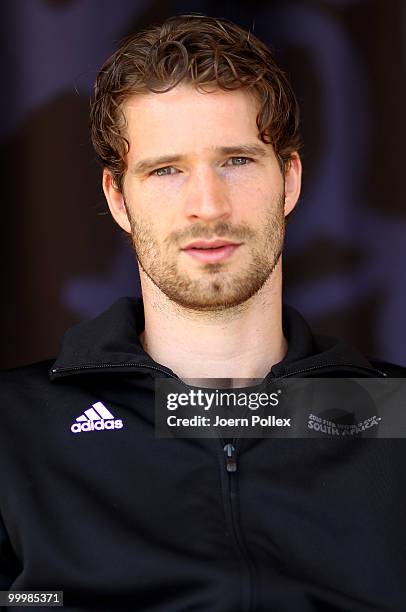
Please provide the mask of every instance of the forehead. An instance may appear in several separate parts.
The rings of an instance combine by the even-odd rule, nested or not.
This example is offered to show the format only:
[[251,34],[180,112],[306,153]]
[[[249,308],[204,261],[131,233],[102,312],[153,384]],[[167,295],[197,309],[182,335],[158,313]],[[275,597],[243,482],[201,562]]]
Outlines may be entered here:
[[256,119],[259,108],[259,103],[253,94],[245,90],[224,91],[219,89],[212,90],[208,93],[199,91],[191,85],[182,84],[165,93],[156,93],[138,94],[129,98],[122,107],[127,121],[127,133],[130,143],[130,149],[142,149],[143,154],[148,154],[150,149],[155,153],[157,148],[180,147],[184,150],[208,148],[231,145],[244,138],[259,139]]

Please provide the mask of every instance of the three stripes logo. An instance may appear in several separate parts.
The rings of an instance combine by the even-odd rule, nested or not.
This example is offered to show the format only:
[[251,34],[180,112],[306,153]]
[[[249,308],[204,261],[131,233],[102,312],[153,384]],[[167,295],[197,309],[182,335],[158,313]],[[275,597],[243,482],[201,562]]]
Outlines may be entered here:
[[71,430],[73,433],[77,433],[93,431],[98,431],[108,429],[121,429],[123,426],[122,420],[115,419],[115,418],[102,402],[97,402],[90,408],[84,411],[84,412],[81,416],[77,417],[76,422],[71,426]]

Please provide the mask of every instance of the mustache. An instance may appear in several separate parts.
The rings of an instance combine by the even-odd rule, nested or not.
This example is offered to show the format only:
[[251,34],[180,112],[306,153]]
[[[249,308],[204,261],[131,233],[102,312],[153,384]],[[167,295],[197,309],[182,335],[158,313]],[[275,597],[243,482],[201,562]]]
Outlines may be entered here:
[[169,242],[173,241],[180,244],[184,244],[188,241],[195,239],[213,240],[218,238],[232,241],[233,240],[242,242],[255,236],[255,233],[252,229],[245,225],[240,225],[236,227],[226,222],[222,222],[212,227],[205,226],[201,224],[196,224],[188,228],[187,232],[179,232],[173,237],[168,237]]

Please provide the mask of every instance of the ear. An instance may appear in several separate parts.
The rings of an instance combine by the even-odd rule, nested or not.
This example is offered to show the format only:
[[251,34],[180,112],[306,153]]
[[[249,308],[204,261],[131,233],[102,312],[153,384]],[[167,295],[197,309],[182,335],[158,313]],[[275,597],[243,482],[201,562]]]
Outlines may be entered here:
[[287,162],[284,180],[285,182],[285,218],[294,208],[299,198],[301,187],[302,166],[298,152],[293,152],[291,157]]
[[127,233],[131,233],[131,227],[124,202],[124,198],[122,192],[118,190],[114,183],[112,175],[109,170],[105,169],[103,171],[102,186],[111,214],[119,226]]

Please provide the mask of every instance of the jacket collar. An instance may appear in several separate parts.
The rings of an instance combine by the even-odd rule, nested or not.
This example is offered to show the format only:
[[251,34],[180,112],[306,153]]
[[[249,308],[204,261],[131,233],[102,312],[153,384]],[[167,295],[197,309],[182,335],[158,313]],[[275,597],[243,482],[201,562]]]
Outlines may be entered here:
[[[65,334],[60,354],[49,372],[51,380],[64,376],[70,376],[87,372],[98,372],[138,370],[145,372],[146,367],[152,374],[155,370],[175,376],[174,372],[167,367],[154,361],[144,350],[138,337],[144,328],[144,311],[142,297],[135,298],[125,297],[118,300],[108,309],[94,319],[82,322],[69,329]],[[282,361],[272,367],[272,374],[276,376],[285,376],[298,371],[330,366],[351,366],[361,368],[372,368],[372,364],[356,350],[336,338],[313,335],[307,323],[297,310],[284,303],[282,314],[283,331],[288,343],[287,353]]]

